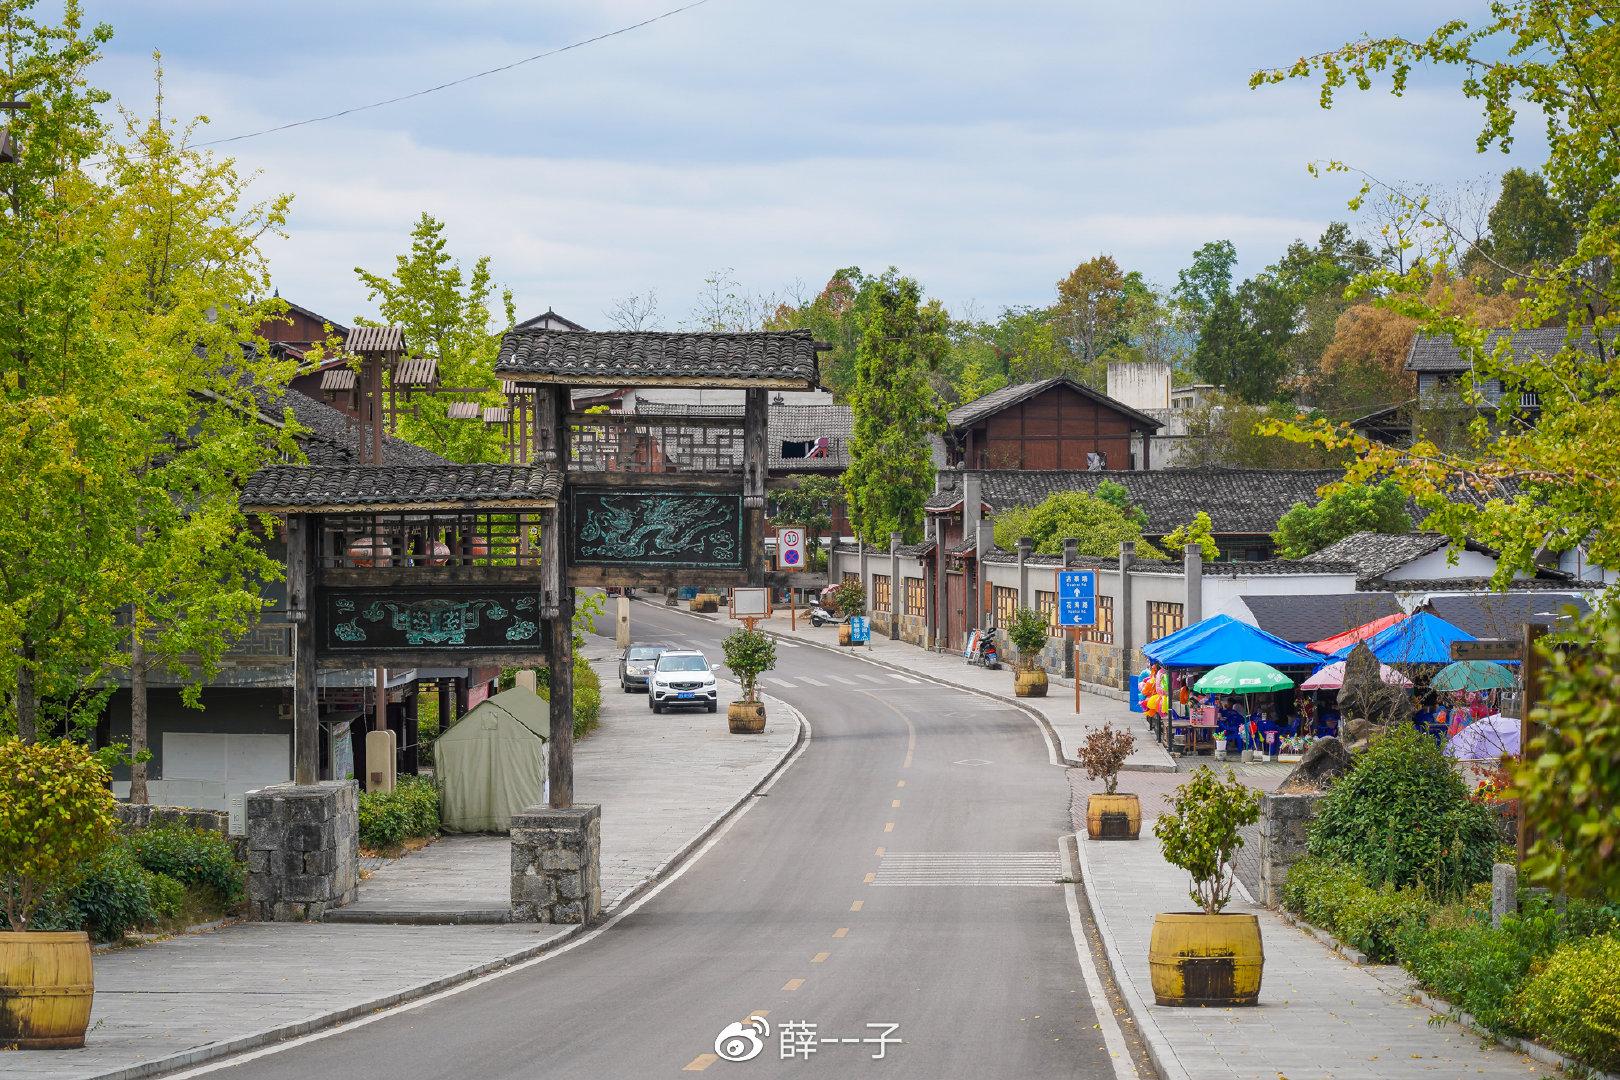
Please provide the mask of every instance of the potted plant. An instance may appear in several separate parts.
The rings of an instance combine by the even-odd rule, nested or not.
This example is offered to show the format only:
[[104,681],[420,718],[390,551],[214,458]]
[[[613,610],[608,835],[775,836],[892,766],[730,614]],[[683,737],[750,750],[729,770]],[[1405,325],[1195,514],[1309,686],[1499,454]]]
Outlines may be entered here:
[[1121,839],[1130,840],[1139,838],[1141,820],[1139,798],[1134,794],[1120,794],[1116,792],[1119,773],[1135,746],[1135,735],[1130,731],[1114,728],[1107,722],[1101,728],[1090,731],[1077,753],[1080,766],[1091,780],[1104,782],[1104,792],[1089,795],[1087,806],[1087,834],[1091,840]]
[[1297,763],[1303,759],[1303,755],[1311,740],[1307,735],[1285,735],[1280,738],[1279,750],[1277,760],[1283,763]]
[[1260,792],[1243,785],[1229,769],[1223,782],[1209,766],[1202,766],[1174,794],[1171,812],[1160,816],[1153,827],[1167,861],[1186,870],[1192,878],[1191,897],[1200,911],[1156,914],[1149,949],[1150,974],[1157,1004],[1168,1006],[1250,1006],[1256,1004],[1263,969],[1263,950],[1258,922],[1253,914],[1223,912],[1233,889],[1232,857],[1243,842],[1239,829],[1259,820]]
[[1225,760],[1228,740],[1226,732],[1222,729],[1217,728],[1213,736],[1214,742],[1214,755],[1217,760]]
[[858,580],[843,580],[833,591],[831,601],[838,614],[844,618],[839,628],[839,645],[844,646],[851,645],[851,629],[848,619],[866,613],[866,597],[864,589]]
[[4,904],[6,928],[0,931],[0,1045],[25,1049],[82,1048],[92,1006],[93,982],[89,938],[84,931],[52,932],[32,929],[32,921],[49,894],[72,885],[90,861],[114,840],[116,828],[108,769],[91,751],[76,743],[27,744],[16,738],[0,739],[0,899]]
[[1049,627],[1048,619],[1033,609],[1019,608],[1007,630],[1008,636],[1017,651],[1017,668],[1015,676],[1015,694],[1019,697],[1045,697],[1048,691],[1048,675],[1040,665],[1041,653],[1046,644]]
[[757,682],[759,675],[775,666],[776,658],[774,641],[766,634],[755,629],[743,628],[731,633],[721,642],[726,665],[737,677],[743,692],[743,699],[728,704],[728,729],[735,734],[764,732],[766,716],[764,704],[757,697]]
[[689,604],[689,610],[701,613],[717,613],[719,605],[719,595],[714,593],[701,592],[694,595]]

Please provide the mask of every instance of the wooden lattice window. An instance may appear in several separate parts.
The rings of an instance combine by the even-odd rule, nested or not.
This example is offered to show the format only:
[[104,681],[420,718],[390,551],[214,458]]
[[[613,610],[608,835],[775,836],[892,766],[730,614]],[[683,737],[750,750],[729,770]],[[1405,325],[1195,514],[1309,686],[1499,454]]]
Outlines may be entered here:
[[1082,640],[1102,644],[1112,644],[1114,640],[1114,597],[1099,594],[1096,598],[1096,617],[1094,627],[1081,629]]
[[1183,604],[1171,602],[1149,601],[1147,605],[1148,642],[1156,641],[1183,628]]
[[993,589],[993,608],[996,624],[1000,628],[1009,627],[1015,617],[1018,608],[1019,594],[1016,588],[996,586]]
[[1035,610],[1045,618],[1051,631],[1056,632],[1058,627],[1057,619],[1056,596],[1055,592],[1036,590],[1035,595]]
[[905,577],[904,582],[904,614],[908,616],[921,617],[925,615],[926,602],[925,583],[923,578],[917,577]]
[[323,518],[318,550],[319,567],[332,570],[386,570],[398,568],[493,567],[535,568],[541,564],[540,514],[480,511],[464,513],[405,512],[328,515]]
[[891,579],[889,575],[874,574],[872,580],[873,591],[872,602],[872,610],[893,613]]
[[859,573],[856,572],[844,571],[841,577],[841,583],[851,583],[859,585],[861,580]]

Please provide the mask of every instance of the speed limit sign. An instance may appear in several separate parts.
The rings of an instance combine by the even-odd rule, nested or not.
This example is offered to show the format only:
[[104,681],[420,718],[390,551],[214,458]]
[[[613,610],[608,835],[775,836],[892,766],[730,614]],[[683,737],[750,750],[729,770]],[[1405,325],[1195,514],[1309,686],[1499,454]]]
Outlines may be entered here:
[[807,556],[805,529],[797,526],[778,527],[776,553],[778,570],[795,571],[804,569]]

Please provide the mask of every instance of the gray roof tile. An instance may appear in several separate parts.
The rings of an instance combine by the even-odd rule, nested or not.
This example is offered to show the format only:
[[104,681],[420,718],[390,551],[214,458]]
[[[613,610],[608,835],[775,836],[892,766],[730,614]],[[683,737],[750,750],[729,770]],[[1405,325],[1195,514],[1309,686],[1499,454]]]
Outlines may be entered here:
[[[1424,609],[1477,637],[1486,638],[1518,638],[1526,621],[1548,626],[1568,607],[1574,607],[1580,615],[1590,611],[1589,603],[1577,593],[1537,590],[1531,593],[1483,593],[1432,597],[1423,605]],[[1522,583],[1515,582],[1512,588],[1519,589]]]
[[1443,534],[1416,532],[1397,534],[1370,532],[1354,533],[1304,558],[1305,562],[1345,562],[1354,566],[1359,577],[1370,579],[1377,578],[1409,562],[1445,548],[1449,542]]
[[[1470,361],[1461,354],[1452,339],[1445,335],[1418,334],[1414,338],[1405,365],[1409,371],[1431,373],[1462,372],[1471,369]],[[1524,360],[1533,356],[1551,356],[1564,348],[1568,341],[1565,326],[1551,326],[1514,330],[1504,328],[1491,331],[1487,339],[1485,349],[1487,353],[1493,351],[1504,336],[1511,336],[1514,355]],[[1612,348],[1620,331],[1609,329],[1602,338]],[[1582,338],[1582,348],[1589,348],[1593,340],[1588,330]]]
[[285,465],[262,469],[250,478],[241,497],[242,508],[253,512],[465,509],[544,506],[555,502],[561,487],[559,475],[538,467],[483,464],[442,464],[434,465]]
[[504,334],[496,364],[497,373],[523,382],[597,386],[658,385],[811,388],[817,385],[816,343],[809,331],[727,333],[558,331],[535,329],[513,329]]
[[1291,642],[1304,643],[1325,639],[1382,617],[1400,613],[1402,609],[1393,593],[1368,591],[1343,594],[1315,595],[1249,595],[1241,598],[1259,628]]

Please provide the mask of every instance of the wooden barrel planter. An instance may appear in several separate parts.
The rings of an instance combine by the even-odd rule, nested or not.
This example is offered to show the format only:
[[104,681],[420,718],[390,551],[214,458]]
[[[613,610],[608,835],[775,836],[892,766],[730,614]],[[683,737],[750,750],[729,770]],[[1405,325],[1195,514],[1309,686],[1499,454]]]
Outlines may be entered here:
[[841,646],[852,646],[852,628],[848,622],[844,622],[839,625],[838,634],[838,644]]
[[1138,796],[1134,794],[1110,794],[1094,793],[1089,796],[1087,806],[1087,827],[1088,837],[1093,840],[1135,840],[1140,836],[1141,814]]
[[766,718],[765,706],[763,702],[743,702],[739,701],[728,704],[728,730],[734,734],[759,734],[765,730]]
[[1259,925],[1255,915],[1238,913],[1207,914],[1197,913],[1163,913],[1156,915],[1150,938],[1149,956],[1151,981],[1158,1006],[1255,1006],[1261,984],[1264,955]]
[[1047,672],[1043,669],[1037,668],[1032,670],[1022,670],[1017,672],[1015,676],[1015,696],[1020,698],[1035,697],[1046,697],[1049,685]]
[[705,594],[699,593],[689,603],[689,609],[694,612],[707,613],[714,613],[718,612],[719,598],[716,594]]
[[86,932],[0,932],[0,1046],[23,1050],[83,1048],[93,1000],[92,956]]

